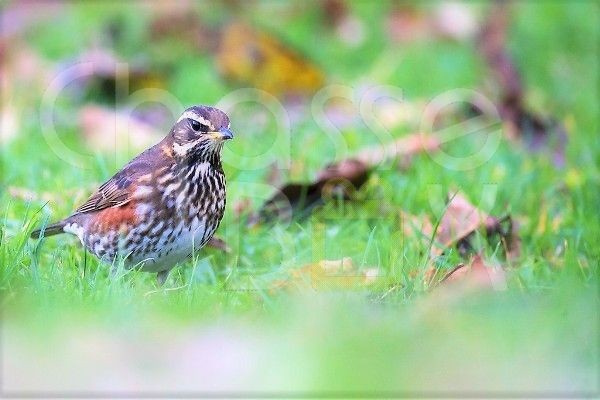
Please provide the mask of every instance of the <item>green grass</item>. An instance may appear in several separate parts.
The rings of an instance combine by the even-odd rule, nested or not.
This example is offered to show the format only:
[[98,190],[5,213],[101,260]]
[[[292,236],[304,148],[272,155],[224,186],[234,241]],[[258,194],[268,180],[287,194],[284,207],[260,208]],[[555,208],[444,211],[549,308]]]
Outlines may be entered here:
[[[118,169],[114,155],[96,153],[85,170],[72,167],[56,156],[44,140],[37,113],[42,92],[22,93],[19,135],[1,149],[0,216],[0,284],[3,319],[3,389],[11,394],[27,389],[36,393],[102,391],[137,393],[232,393],[291,393],[409,395],[461,394],[588,395],[599,392],[598,264],[600,259],[600,163],[598,79],[599,8],[594,3],[517,3],[508,44],[523,74],[529,106],[542,114],[555,116],[568,126],[567,166],[556,170],[548,154],[531,152],[505,139],[487,163],[467,171],[454,171],[438,165],[427,155],[416,156],[406,170],[390,163],[379,166],[352,203],[329,203],[305,220],[248,227],[231,209],[241,197],[249,197],[254,208],[272,194],[266,182],[269,167],[253,169],[234,155],[259,154],[279,132],[246,126],[243,114],[231,122],[237,138],[225,163],[229,192],[227,213],[219,232],[233,250],[229,255],[209,248],[174,270],[164,288],[157,287],[154,275],[126,270],[114,277],[71,237],[61,235],[38,242],[27,238],[33,228],[69,214],[86,193]],[[443,195],[459,189],[476,205],[490,186],[496,189],[495,199],[484,208],[492,215],[510,214],[518,222],[522,248],[518,259],[507,262],[495,244],[478,237],[474,244],[487,260],[506,266],[506,291],[428,290],[422,278],[428,264],[421,241],[402,233],[398,217],[401,210],[438,219]],[[366,42],[357,49],[347,49],[322,23],[317,11],[309,6],[276,19],[268,2],[249,12],[247,18],[279,35],[316,61],[334,83],[360,86],[382,52],[387,51],[383,22],[368,25]],[[428,100],[450,88],[482,88],[487,73],[470,42],[453,43],[436,40],[403,44],[397,51],[401,61],[381,83],[402,88],[407,101]],[[63,61],[88,47],[107,20],[118,19],[126,27],[115,49],[124,59],[135,57],[145,41],[146,14],[104,2],[70,7],[59,23],[42,23],[26,33],[27,43],[51,61]],[[288,277],[291,271],[314,261],[351,257],[357,269],[378,268],[383,274],[375,285],[344,290],[272,290],[273,282]],[[220,78],[208,54],[195,56],[191,47],[170,62],[166,88],[184,104],[213,103],[235,87]],[[335,146],[310,117],[292,127],[290,153],[293,169],[282,169],[282,178],[307,179],[335,157]],[[351,153],[378,141],[362,124],[341,131]],[[92,154],[70,121],[62,119],[57,124],[62,138],[75,151]],[[9,186],[56,194],[49,204],[10,197]],[[466,154],[478,150],[478,139],[469,136],[445,148],[451,154]],[[380,21],[387,9],[356,2],[352,9],[370,21]],[[438,265],[449,269],[462,260],[452,251]],[[229,18],[222,8],[213,14],[215,26]],[[407,126],[392,131],[395,138],[417,129]],[[80,105],[60,107],[61,115],[74,114]],[[286,155],[286,148],[273,152],[273,161]],[[16,379],[27,370],[30,380]]]

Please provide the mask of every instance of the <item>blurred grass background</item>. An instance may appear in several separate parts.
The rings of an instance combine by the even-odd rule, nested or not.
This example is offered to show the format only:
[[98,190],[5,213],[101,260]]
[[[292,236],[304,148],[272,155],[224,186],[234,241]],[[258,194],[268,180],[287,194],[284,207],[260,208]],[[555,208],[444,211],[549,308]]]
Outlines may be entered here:
[[[112,152],[94,147],[83,132],[80,110],[92,103],[108,109],[123,107],[128,97],[114,99],[101,81],[74,85],[57,99],[54,123],[60,137],[72,150],[93,156],[85,168],[75,168],[54,154],[42,133],[41,99],[55,75],[93,49],[108,51],[131,68],[130,91],[154,87],[172,94],[182,105],[215,104],[228,93],[254,84],[225,77],[219,64],[220,42],[210,39],[239,21],[272,37],[299,56],[300,69],[314,68],[328,83],[360,88],[384,84],[401,88],[406,102],[419,108],[436,95],[455,88],[470,88],[493,95],[485,64],[476,50],[474,32],[450,39],[433,33],[427,22],[444,3],[341,2],[352,23],[349,38],[324,2],[202,2],[169,7],[143,2],[122,3],[104,2],[38,4],[5,2],[2,6],[2,114],[0,255],[2,306],[2,390],[9,395],[146,395],[203,394],[383,396],[597,396],[599,389],[598,261],[600,257],[598,102],[598,54],[600,9],[595,2],[514,2],[507,44],[524,81],[528,106],[563,123],[569,132],[565,167],[555,168],[551,156],[504,139],[488,163],[465,172],[448,170],[421,154],[400,170],[389,163],[378,168],[358,194],[360,202],[327,204],[306,220],[250,228],[245,225],[246,208],[238,218],[235,208],[247,196],[253,209],[272,194],[273,167],[252,168],[235,157],[265,151],[279,134],[273,124],[256,117],[257,107],[235,109],[231,124],[237,135],[225,167],[229,182],[228,209],[219,233],[233,250],[229,255],[210,248],[173,272],[165,288],[158,288],[152,275],[131,271],[115,279],[70,237],[52,237],[41,244],[27,239],[28,233],[43,222],[67,216],[81,200],[139,150],[135,145]],[[400,232],[397,219],[401,210],[438,218],[429,205],[432,188],[463,191],[475,204],[489,183],[497,186],[497,198],[489,212],[492,216],[510,213],[520,226],[521,255],[509,263],[499,255],[495,244],[477,240],[477,251],[506,268],[506,291],[427,289],[422,278],[426,268],[421,241]],[[291,163],[276,170],[279,182],[310,178],[335,157],[335,146],[308,112],[292,119],[290,149],[275,149],[273,162],[288,151]],[[350,257],[359,270],[375,267],[383,276],[373,285],[343,290],[275,290],[272,284],[307,263]],[[379,141],[362,123],[340,123],[339,134],[352,153]],[[141,107],[140,117],[164,135],[177,115],[153,119],[165,111]],[[459,4],[476,23],[483,21],[490,3]],[[469,136],[447,147],[450,154],[477,150],[478,140]],[[291,116],[302,101],[274,92]],[[392,128],[391,135],[398,138],[419,128],[410,121]],[[442,268],[450,268],[462,260],[453,250],[442,259]],[[397,12],[406,19],[393,27]]]

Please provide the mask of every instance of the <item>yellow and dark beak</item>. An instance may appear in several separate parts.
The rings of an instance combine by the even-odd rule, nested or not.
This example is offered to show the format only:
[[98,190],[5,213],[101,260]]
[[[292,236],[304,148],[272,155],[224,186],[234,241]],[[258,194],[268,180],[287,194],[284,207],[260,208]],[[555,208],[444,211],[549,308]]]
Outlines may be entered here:
[[229,140],[234,138],[233,132],[229,129],[227,128],[223,128],[216,132],[211,132],[207,134],[212,140],[221,141]]

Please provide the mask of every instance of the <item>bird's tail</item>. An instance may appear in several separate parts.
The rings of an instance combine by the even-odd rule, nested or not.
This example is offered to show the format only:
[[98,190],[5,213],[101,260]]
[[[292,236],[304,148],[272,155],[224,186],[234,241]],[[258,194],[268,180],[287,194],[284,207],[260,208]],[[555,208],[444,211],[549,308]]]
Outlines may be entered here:
[[38,239],[42,235],[42,231],[44,237],[52,236],[58,234],[64,233],[63,229],[65,225],[65,221],[61,221],[56,223],[49,225],[44,228],[35,230],[31,233],[30,237],[34,239]]

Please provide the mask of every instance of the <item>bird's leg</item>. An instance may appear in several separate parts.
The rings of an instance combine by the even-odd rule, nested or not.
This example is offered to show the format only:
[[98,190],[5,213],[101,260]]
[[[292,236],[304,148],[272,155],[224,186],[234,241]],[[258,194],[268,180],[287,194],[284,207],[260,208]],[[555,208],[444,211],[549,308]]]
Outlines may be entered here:
[[159,286],[163,286],[167,279],[168,278],[169,270],[164,270],[157,273],[157,281]]

